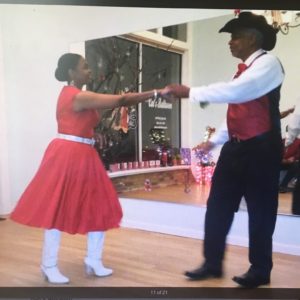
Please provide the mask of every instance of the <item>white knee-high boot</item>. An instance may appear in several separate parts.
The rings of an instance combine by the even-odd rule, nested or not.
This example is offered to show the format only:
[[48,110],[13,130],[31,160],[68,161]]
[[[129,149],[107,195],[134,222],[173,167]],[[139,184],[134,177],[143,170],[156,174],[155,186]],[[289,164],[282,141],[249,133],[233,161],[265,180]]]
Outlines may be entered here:
[[58,252],[60,244],[61,234],[60,230],[52,229],[50,230],[45,230],[44,236],[44,240],[42,256],[42,262],[41,269],[43,274],[50,283],[63,284],[70,282],[68,278],[61,274],[57,266]]
[[104,232],[98,231],[100,232],[88,232],[87,237],[87,255],[84,260],[87,274],[91,275],[95,275],[101,277],[111,275],[113,272],[113,270],[104,267],[102,261],[102,254],[104,242]]

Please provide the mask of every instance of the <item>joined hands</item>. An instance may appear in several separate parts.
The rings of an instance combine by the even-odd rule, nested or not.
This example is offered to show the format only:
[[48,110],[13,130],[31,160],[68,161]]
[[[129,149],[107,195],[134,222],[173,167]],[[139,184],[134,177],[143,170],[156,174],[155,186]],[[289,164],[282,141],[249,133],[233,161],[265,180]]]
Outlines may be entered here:
[[185,98],[189,97],[189,87],[183,85],[175,84],[172,84],[168,85],[164,88],[157,90],[160,95],[165,99],[172,101],[176,100],[178,98]]

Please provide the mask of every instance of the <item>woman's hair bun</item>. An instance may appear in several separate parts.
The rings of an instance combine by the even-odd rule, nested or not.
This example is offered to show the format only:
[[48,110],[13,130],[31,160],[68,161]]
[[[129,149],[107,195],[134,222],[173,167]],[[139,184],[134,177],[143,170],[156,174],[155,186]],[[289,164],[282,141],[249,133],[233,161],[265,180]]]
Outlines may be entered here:
[[82,57],[78,54],[70,53],[65,53],[59,58],[56,70],[55,71],[55,78],[59,81],[63,82],[65,81],[69,81],[69,75],[68,71],[71,69],[75,69],[77,67],[79,60]]
[[63,81],[68,81],[68,75],[66,71],[65,74],[63,73],[61,68],[57,67],[55,71],[55,77],[58,81],[65,82]]

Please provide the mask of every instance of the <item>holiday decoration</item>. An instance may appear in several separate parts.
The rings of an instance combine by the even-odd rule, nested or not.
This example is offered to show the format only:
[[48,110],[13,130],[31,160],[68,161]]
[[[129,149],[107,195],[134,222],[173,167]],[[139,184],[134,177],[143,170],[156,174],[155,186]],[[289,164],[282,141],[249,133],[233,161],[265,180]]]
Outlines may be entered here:
[[181,164],[186,165],[191,165],[191,149],[189,148],[180,148],[180,154],[181,160]]
[[152,189],[152,187],[150,179],[145,179],[144,186],[144,190],[147,191],[151,191]]
[[[191,165],[191,170],[197,183],[205,185],[206,184],[210,184],[214,170],[215,164],[211,151],[207,151],[203,149],[201,148],[203,147],[197,147],[192,151],[191,160],[192,158]],[[215,131],[215,128],[211,128],[210,126],[207,126],[205,132],[203,142],[204,143],[208,142],[211,136]]]

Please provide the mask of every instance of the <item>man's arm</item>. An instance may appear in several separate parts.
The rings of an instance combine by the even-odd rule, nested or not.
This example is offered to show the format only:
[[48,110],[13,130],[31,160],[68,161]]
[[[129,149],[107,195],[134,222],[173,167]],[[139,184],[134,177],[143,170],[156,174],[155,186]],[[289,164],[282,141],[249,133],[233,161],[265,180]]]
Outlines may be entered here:
[[192,102],[204,102],[206,101],[212,103],[243,103],[260,97],[266,94],[282,84],[284,77],[284,73],[281,65],[278,59],[271,55],[266,54],[258,59],[245,71],[237,78],[228,82],[220,82],[205,86],[190,88],[189,97]]
[[170,92],[172,96],[183,98],[189,98],[193,102],[199,103],[203,102],[220,103],[241,103],[261,97],[282,84],[284,77],[284,72],[278,59],[271,55],[266,54],[256,60],[250,68],[249,68],[237,78],[231,81],[214,83],[207,86],[195,87],[190,87],[182,85],[170,85]]
[[192,149],[201,149],[208,152],[209,151],[213,149],[216,145],[221,145],[228,141],[228,132],[226,120],[224,120],[221,126],[214,135],[213,134],[209,141],[201,143]]

